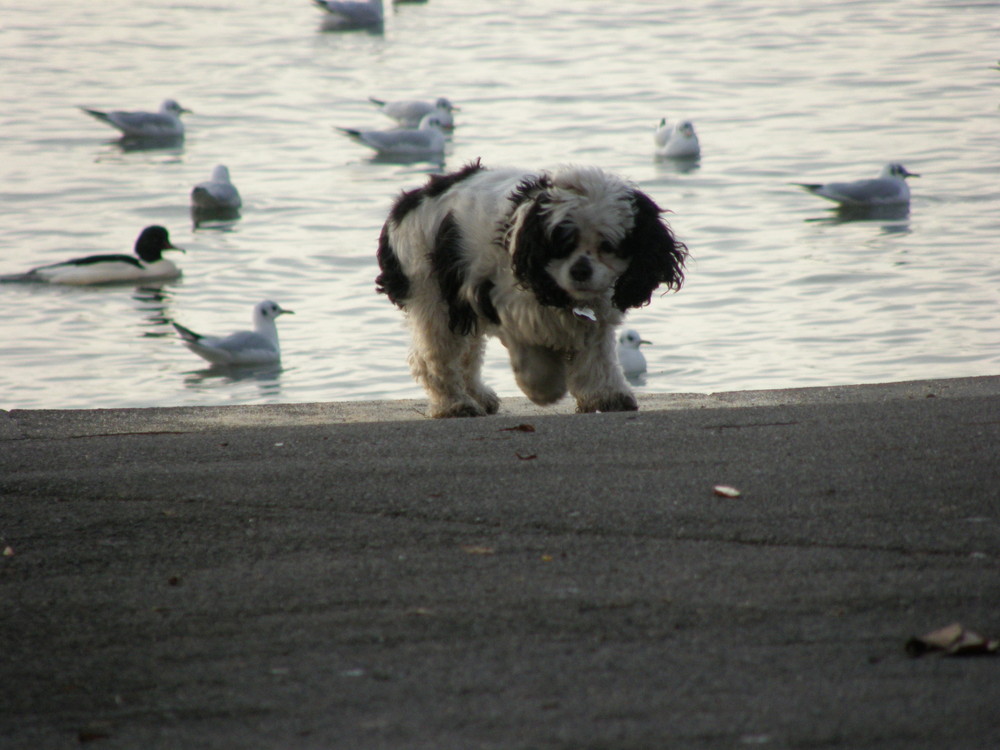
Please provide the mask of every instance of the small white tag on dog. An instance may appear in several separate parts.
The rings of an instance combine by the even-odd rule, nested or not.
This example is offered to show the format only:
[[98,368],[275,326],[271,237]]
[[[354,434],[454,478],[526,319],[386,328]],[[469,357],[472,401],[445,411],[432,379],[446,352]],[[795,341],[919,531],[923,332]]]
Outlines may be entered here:
[[588,319],[594,322],[597,322],[597,318],[595,313],[590,308],[577,307],[572,310],[574,314],[580,317]]

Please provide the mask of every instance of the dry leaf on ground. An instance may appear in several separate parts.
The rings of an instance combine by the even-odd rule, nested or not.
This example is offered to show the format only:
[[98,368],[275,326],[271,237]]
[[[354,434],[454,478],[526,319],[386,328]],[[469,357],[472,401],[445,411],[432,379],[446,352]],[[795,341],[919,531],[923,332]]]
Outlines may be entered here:
[[909,656],[918,657],[930,653],[938,653],[949,656],[997,655],[1000,650],[1000,639],[988,638],[967,629],[958,622],[930,632],[922,636],[910,638],[904,646]]
[[713,493],[718,496],[729,498],[737,498],[741,496],[741,491],[729,485],[715,485],[713,488]]

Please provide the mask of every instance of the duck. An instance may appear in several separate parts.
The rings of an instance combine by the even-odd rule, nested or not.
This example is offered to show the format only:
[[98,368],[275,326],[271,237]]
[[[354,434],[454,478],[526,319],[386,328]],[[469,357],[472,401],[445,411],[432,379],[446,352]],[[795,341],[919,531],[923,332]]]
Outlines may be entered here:
[[635,376],[646,372],[647,368],[646,360],[640,349],[640,345],[652,343],[643,339],[638,332],[633,329],[629,329],[621,332],[618,339],[617,354],[625,376]]
[[78,286],[83,286],[172,280],[181,276],[181,270],[172,262],[162,257],[163,251],[172,250],[185,252],[183,248],[172,244],[167,229],[157,224],[142,229],[134,245],[134,256],[122,254],[103,254],[86,256],[37,267],[24,273],[5,276],[0,276],[0,282],[34,282]]
[[220,164],[213,169],[210,180],[199,183],[192,189],[191,196],[192,209],[205,211],[237,211],[242,205],[241,197],[236,187],[232,184],[228,167]]
[[872,208],[908,206],[910,199],[910,190],[906,180],[911,177],[921,177],[916,173],[910,172],[899,162],[890,162],[883,167],[878,177],[847,182],[834,182],[822,184],[791,183],[815,195],[837,203],[843,208]]
[[158,112],[132,111],[123,111],[117,110],[108,112],[82,107],[80,109],[100,121],[120,131],[125,138],[176,139],[183,138],[186,129],[179,115],[192,112],[173,99],[166,99],[162,103]]
[[700,144],[692,122],[688,120],[682,120],[671,127],[663,117],[654,132],[654,140],[657,155],[670,158],[681,159],[693,159],[700,156]]
[[343,128],[336,129],[357,142],[375,150],[381,155],[396,156],[441,156],[445,150],[446,142],[440,119],[435,112],[422,117],[418,129],[398,128],[387,130],[363,130]]
[[186,347],[213,365],[260,365],[280,362],[281,355],[275,319],[284,314],[295,314],[292,310],[282,308],[278,303],[270,300],[264,300],[255,305],[252,316],[254,331],[239,331],[226,336],[201,335],[175,321],[170,321]]
[[415,100],[408,100],[386,101],[369,96],[369,101],[378,107],[381,113],[397,121],[402,127],[413,128],[419,127],[421,121],[426,115],[436,114],[443,128],[450,129],[454,128],[454,120],[452,112],[461,110],[444,97],[439,97],[435,101]]

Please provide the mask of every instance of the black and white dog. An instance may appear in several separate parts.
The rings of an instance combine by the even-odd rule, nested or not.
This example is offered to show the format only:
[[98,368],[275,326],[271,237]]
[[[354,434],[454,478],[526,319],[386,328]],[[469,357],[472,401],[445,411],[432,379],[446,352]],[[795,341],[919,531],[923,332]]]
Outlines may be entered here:
[[637,403],[624,378],[616,356],[614,332],[629,308],[646,305],[659,284],[677,290],[683,281],[684,245],[674,238],[654,200],[624,180],[594,167],[567,167],[535,174],[511,169],[487,170],[478,160],[457,172],[432,176],[423,187],[400,194],[392,208],[379,239],[377,289],[406,312],[412,329],[411,370],[429,394],[432,417],[478,416],[497,412],[500,399],[479,379],[486,335],[497,336],[507,349],[518,386],[536,404],[551,404],[570,392],[576,399],[578,412],[637,410]]

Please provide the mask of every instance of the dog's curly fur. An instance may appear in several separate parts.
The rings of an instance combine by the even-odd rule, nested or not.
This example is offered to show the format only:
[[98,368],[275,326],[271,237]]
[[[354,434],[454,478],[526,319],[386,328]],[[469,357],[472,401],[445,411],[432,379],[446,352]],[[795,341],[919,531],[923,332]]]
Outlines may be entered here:
[[507,349],[518,385],[535,404],[551,404],[570,391],[580,412],[636,410],[638,405],[617,364],[614,333],[627,309],[648,304],[656,287],[681,288],[686,250],[661,218],[662,210],[633,184],[594,167],[567,166],[549,172],[527,173],[517,170],[487,170],[478,160],[451,174],[432,176],[423,187],[402,193],[393,205],[379,238],[377,290],[406,312],[412,329],[411,370],[429,393],[433,417],[475,416],[496,413],[500,399],[479,379],[486,335],[497,336]]

